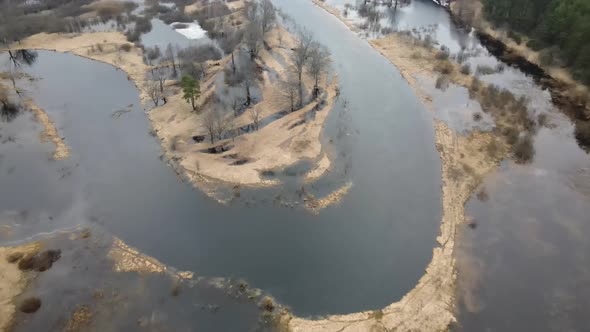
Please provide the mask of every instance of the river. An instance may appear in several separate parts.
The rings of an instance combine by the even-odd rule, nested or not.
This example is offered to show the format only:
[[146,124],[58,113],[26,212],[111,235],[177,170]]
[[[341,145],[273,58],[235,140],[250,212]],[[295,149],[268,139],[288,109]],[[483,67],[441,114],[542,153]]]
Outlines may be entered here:
[[[227,206],[221,205],[179,180],[173,170],[161,159],[158,140],[150,135],[149,122],[139,102],[137,90],[123,72],[109,66],[72,55],[41,51],[36,62],[24,71],[38,79],[28,88],[29,94],[53,119],[73,153],[67,161],[49,161],[51,146],[35,142],[39,129],[25,113],[10,123],[2,123],[2,133],[12,131],[17,141],[0,145],[0,186],[2,223],[12,225],[13,235],[2,240],[2,244],[16,243],[33,235],[81,224],[96,224],[147,254],[177,269],[195,271],[198,275],[243,278],[253,286],[268,292],[298,315],[318,315],[353,312],[380,308],[399,299],[416,284],[431,258],[440,219],[440,161],[433,144],[432,119],[393,66],[331,16],[305,2],[276,1],[302,25],[315,32],[315,37],[330,49],[341,86],[341,101],[329,118],[324,141],[332,140],[340,164],[329,178],[315,185],[321,186],[351,181],[354,186],[340,204],[326,209],[316,216],[299,207],[291,208],[277,206],[273,199],[279,194],[295,196],[295,185],[272,189],[242,191],[242,198]],[[133,110],[116,118],[111,114],[128,106]]]
[[[279,7],[330,49],[343,94],[327,125],[323,140],[336,152],[338,166],[330,176],[314,185],[321,192],[350,180],[354,187],[341,203],[314,216],[303,209],[277,206],[273,199],[279,194],[295,198],[296,184],[273,189],[246,190],[239,199],[224,207],[178,179],[172,169],[159,159],[160,145],[149,133],[149,125],[135,88],[123,73],[109,66],[70,55],[42,51],[28,73],[41,79],[30,85],[30,95],[53,118],[73,153],[69,161],[49,161],[52,145],[37,142],[39,127],[24,113],[9,123],[0,123],[0,196],[0,219],[13,227],[14,235],[0,238],[1,245],[19,242],[33,235],[81,224],[97,224],[145,253],[179,269],[196,271],[199,275],[243,278],[272,295],[302,316],[344,313],[380,308],[399,299],[416,284],[430,260],[440,220],[440,162],[433,143],[432,118],[393,66],[337,19],[305,0],[274,0]],[[549,93],[537,87],[531,78],[511,67],[480,78],[530,98],[534,114],[548,113],[551,126],[540,128],[535,139],[536,158],[532,164],[523,166],[507,161],[482,184],[490,199],[472,199],[465,208],[477,227],[463,230],[458,255],[460,322],[464,331],[585,330],[584,308],[590,305],[587,237],[590,187],[590,158],[574,142],[571,123],[551,105]],[[472,54],[467,60],[474,68],[479,64],[495,67],[499,62],[487,53],[474,36],[454,27],[446,11],[429,1],[414,1],[382,20],[382,24],[400,29],[429,29],[438,43],[447,46],[453,54],[466,49]],[[451,121],[460,116],[449,109],[440,117],[458,131],[473,128]],[[473,103],[459,87],[453,104]],[[133,111],[115,119],[111,114],[130,105]],[[441,97],[433,103],[448,107],[449,99]],[[343,6],[344,0],[328,0],[332,5]]]

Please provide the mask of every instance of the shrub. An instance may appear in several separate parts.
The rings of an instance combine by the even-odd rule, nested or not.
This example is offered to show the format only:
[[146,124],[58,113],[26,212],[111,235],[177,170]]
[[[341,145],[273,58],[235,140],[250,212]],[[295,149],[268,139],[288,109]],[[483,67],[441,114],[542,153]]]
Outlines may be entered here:
[[513,145],[518,141],[519,137],[519,133],[517,129],[513,127],[508,127],[503,130],[503,134],[506,138],[506,140],[509,145]]
[[128,43],[127,43],[120,45],[120,50],[124,51],[125,52],[130,52],[132,48],[132,45]]
[[461,64],[463,63],[467,60],[468,56],[462,49],[456,56],[456,59],[457,63]]
[[476,195],[477,199],[482,202],[485,202],[489,200],[489,195],[484,186]]
[[447,60],[443,60],[438,62],[434,69],[439,72],[443,74],[448,75],[452,73],[453,71],[453,65]]
[[482,65],[477,65],[476,69],[476,73],[482,75],[487,75],[494,74],[495,72],[494,68],[490,67],[492,66]]
[[542,49],[543,47],[542,43],[538,40],[534,39],[530,39],[525,45],[533,50],[538,51]]
[[479,112],[477,112],[473,114],[473,120],[477,122],[479,122],[482,118],[482,114]]
[[511,29],[508,33],[508,37],[513,40],[519,45],[522,43],[522,39],[520,35],[519,34],[514,32]]
[[473,77],[471,84],[469,88],[469,89],[471,92],[475,92],[479,91],[480,87],[481,87],[481,83],[477,77]]
[[460,72],[464,75],[470,75],[471,73],[471,68],[469,64],[463,64],[461,67]]
[[93,6],[96,11],[98,16],[103,20],[107,20],[115,17],[121,14],[125,9],[125,8],[122,2],[114,1],[102,1],[96,2]]
[[438,60],[447,60],[449,57],[449,53],[450,55],[448,48],[447,48],[444,46],[442,46],[440,51],[439,51],[435,54],[435,58]]
[[590,122],[588,121],[577,121],[575,125],[575,136],[579,144],[584,147],[588,151],[588,147],[590,147]]
[[546,66],[550,66],[554,64],[554,55],[550,48],[546,48],[548,49],[544,49],[539,52],[539,61],[541,65]]
[[546,113],[542,113],[537,116],[537,122],[539,126],[543,127],[547,125],[547,115]]
[[526,135],[518,140],[516,144],[513,147],[513,153],[516,163],[523,164],[531,162],[535,154],[533,142],[531,135]]
[[437,89],[446,90],[447,86],[448,88],[449,81],[448,77],[446,75],[442,75],[438,77],[436,81],[435,86]]

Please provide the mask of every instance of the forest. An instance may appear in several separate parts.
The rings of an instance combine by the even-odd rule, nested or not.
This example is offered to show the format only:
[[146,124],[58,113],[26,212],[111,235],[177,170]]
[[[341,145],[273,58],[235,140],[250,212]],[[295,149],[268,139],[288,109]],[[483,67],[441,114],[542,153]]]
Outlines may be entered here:
[[575,78],[590,85],[590,1],[586,0],[484,0],[484,11],[488,20],[499,26],[507,26],[511,31],[510,36],[518,43],[522,42],[521,34],[528,37],[527,46],[536,51],[540,51],[540,59],[543,65],[553,65],[569,67]]

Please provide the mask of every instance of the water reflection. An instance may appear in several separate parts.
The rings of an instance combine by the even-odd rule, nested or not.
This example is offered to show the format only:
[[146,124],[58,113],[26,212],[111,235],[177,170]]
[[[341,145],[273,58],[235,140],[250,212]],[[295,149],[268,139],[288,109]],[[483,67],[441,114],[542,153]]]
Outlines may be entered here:
[[590,188],[590,179],[587,175],[590,157],[581,150],[571,136],[572,126],[560,114],[554,114],[555,129],[542,128],[537,136],[535,146],[537,152],[535,160],[528,168],[508,163],[496,174],[488,178],[483,185],[489,196],[487,201],[472,199],[467,206],[467,213],[478,225],[477,229],[464,231],[459,258],[462,330],[519,331],[526,330],[549,331],[584,331],[587,320],[586,309],[590,304],[590,257],[586,253],[590,252],[590,245],[586,235],[590,233],[590,224],[587,223],[590,207],[587,189]]

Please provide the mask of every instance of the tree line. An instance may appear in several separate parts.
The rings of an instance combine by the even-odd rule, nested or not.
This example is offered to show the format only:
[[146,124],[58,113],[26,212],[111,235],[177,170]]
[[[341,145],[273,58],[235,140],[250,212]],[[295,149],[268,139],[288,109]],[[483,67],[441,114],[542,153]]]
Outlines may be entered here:
[[513,31],[509,34],[517,43],[521,43],[520,33],[530,38],[526,45],[531,48],[541,52],[541,63],[548,65],[561,65],[569,67],[574,77],[590,85],[590,0],[483,0],[485,14],[488,20],[499,26],[506,25]]

